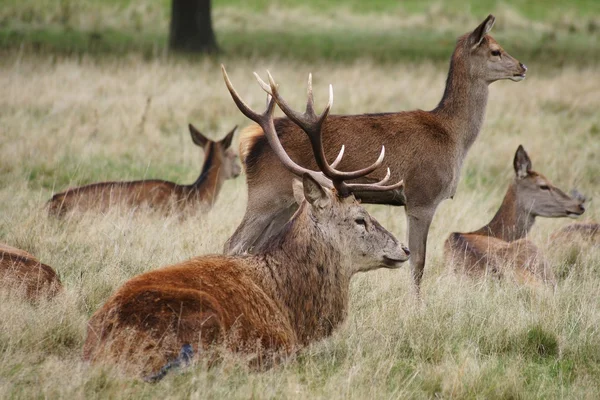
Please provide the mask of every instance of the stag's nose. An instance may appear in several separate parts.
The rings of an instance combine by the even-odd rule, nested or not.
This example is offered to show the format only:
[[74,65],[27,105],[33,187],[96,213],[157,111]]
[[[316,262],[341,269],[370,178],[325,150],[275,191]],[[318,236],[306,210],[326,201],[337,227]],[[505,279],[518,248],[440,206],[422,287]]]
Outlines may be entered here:
[[521,63],[519,63],[520,67],[524,70],[525,73],[527,70],[527,66],[525,64]]

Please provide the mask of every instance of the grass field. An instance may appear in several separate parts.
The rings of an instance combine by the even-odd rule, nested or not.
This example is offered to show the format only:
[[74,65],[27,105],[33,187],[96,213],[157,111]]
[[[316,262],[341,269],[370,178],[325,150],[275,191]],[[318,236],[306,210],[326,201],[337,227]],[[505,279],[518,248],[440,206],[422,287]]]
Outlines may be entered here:
[[[74,54],[30,48],[2,47],[0,66],[0,241],[29,251],[57,270],[67,290],[57,300],[33,306],[5,292],[0,292],[0,398],[432,398],[595,398],[600,391],[600,251],[587,248],[579,255],[569,247],[548,240],[550,233],[571,221],[538,219],[529,237],[549,254],[559,279],[557,289],[520,287],[507,282],[474,283],[452,273],[442,259],[442,244],[449,232],[475,230],[491,219],[513,174],[512,158],[519,143],[524,145],[536,169],[565,191],[575,186],[592,200],[583,219],[600,221],[600,89],[596,34],[574,33],[571,39],[590,54],[580,61],[547,65],[542,58],[526,59],[532,53],[503,27],[499,18],[499,36],[505,49],[530,67],[526,81],[493,83],[483,132],[467,157],[456,197],[442,204],[433,222],[421,304],[414,296],[407,267],[397,271],[379,271],[357,276],[352,283],[350,312],[347,322],[330,338],[306,348],[298,357],[265,373],[252,372],[234,356],[211,370],[199,365],[168,376],[159,384],[149,385],[109,367],[87,365],[80,360],[87,319],[116,288],[135,274],[199,255],[219,252],[243,215],[246,197],[244,176],[227,182],[212,212],[181,221],[152,214],[132,215],[125,211],[87,215],[62,221],[47,216],[43,206],[53,193],[71,186],[104,180],[159,178],[188,183],[196,178],[202,158],[186,132],[188,121],[217,139],[234,125],[247,123],[226,92],[218,66],[223,61],[238,91],[255,107],[263,107],[265,98],[250,73],[269,68],[281,85],[282,92],[295,106],[303,105],[307,72],[313,72],[317,106],[325,104],[327,83],[334,84],[334,113],[355,113],[434,108],[442,94],[447,67],[437,61],[450,56],[454,34],[436,45],[441,55],[413,64],[368,57],[290,59],[273,53],[222,55],[217,59],[177,59],[137,52],[105,57],[92,51]],[[376,13],[402,12],[415,16],[414,25],[426,29],[419,16],[428,14],[412,1],[401,11],[380,0],[371,15],[358,16],[362,2],[349,2],[342,17],[370,31],[393,33],[393,15],[377,23]],[[381,223],[402,239],[406,233],[403,210],[380,206],[368,208]],[[5,17],[10,10],[21,12],[34,2],[10,2],[1,10],[0,36],[22,23],[22,32],[31,32],[31,24]],[[534,27],[540,36],[561,17],[533,7],[522,16],[541,25]],[[235,2],[225,1],[214,6],[223,26],[235,26]],[[580,2],[563,15],[593,21],[595,2]],[[154,17],[165,26],[162,8],[140,10],[142,31]],[[275,9],[260,1],[253,12],[281,13],[287,2],[280,1]],[[302,12],[304,24],[319,21],[314,2]],[[106,1],[104,10],[136,5]],[[435,35],[445,36],[459,29],[452,23]],[[70,3],[92,8],[100,2]],[[39,2],[49,9],[57,5],[49,2]],[[122,28],[123,22],[117,18],[113,26]],[[478,21],[471,15],[462,24]],[[311,49],[303,42],[299,52]]]

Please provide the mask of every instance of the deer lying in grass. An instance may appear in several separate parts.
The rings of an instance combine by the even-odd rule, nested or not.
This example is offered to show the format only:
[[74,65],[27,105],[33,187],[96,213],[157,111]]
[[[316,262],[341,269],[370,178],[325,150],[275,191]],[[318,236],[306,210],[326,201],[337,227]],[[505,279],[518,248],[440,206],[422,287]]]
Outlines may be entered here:
[[600,224],[593,222],[584,222],[578,223],[570,224],[556,231],[551,237],[552,240],[559,240],[566,243],[583,242],[600,246]]
[[[561,228],[551,235],[552,242],[558,241],[559,242],[574,244],[588,244],[600,246],[600,224],[592,221],[583,222],[570,224]],[[574,189],[571,194],[583,203],[586,201],[585,196]]]
[[204,149],[205,156],[201,172],[197,180],[192,185],[180,185],[172,182],[160,180],[144,180],[128,182],[103,182],[70,189],[64,192],[54,195],[48,204],[50,213],[61,216],[72,210],[83,211],[93,210],[98,211],[107,211],[111,206],[124,205],[131,207],[138,207],[144,205],[163,211],[181,211],[202,205],[209,206],[214,203],[224,181],[228,179],[237,177],[241,171],[236,155],[230,148],[236,127],[220,141],[211,141],[190,124],[189,129],[193,142]]
[[509,188],[499,209],[493,219],[485,226],[475,231],[468,233],[453,232],[445,242],[444,254],[446,261],[453,264],[468,275],[477,276],[489,275],[499,277],[510,274],[519,282],[554,282],[554,275],[535,244],[525,238],[532,227],[537,216],[553,218],[579,216],[585,211],[582,200],[569,196],[555,186],[544,176],[532,170],[532,162],[521,145],[516,152],[513,163],[516,176]]
[[[464,158],[479,134],[485,115],[489,84],[502,79],[521,80],[525,78],[526,67],[503,50],[495,40],[487,34],[496,20],[491,14],[474,31],[459,37],[452,57],[444,95],[436,108],[428,112],[420,110],[392,113],[352,115],[332,115],[323,125],[323,148],[328,159],[333,159],[341,145],[345,144],[350,155],[340,163],[340,169],[353,169],[376,156],[380,146],[385,145],[393,179],[404,178],[406,198],[391,192],[358,192],[357,197],[365,203],[405,206],[408,224],[408,245],[412,252],[411,268],[414,281],[418,290],[422,278],[426,253],[426,242],[431,221],[440,202],[453,196],[456,190]],[[269,145],[262,129],[252,125],[241,133],[240,146],[247,176],[248,200],[245,216],[235,232],[225,245],[224,252],[230,255],[259,252],[273,235],[277,234],[296,209],[291,183],[293,176],[279,161]],[[314,168],[316,163],[310,157],[308,140],[297,133],[299,129],[292,119],[281,118],[274,121],[282,145],[293,160],[303,167]],[[290,114],[289,107],[282,99],[274,82],[270,76],[270,88],[266,87],[286,114]],[[380,178],[386,171],[379,169],[376,177]],[[362,182],[374,181],[365,177]]]
[[22,250],[0,243],[0,286],[4,289],[14,289],[23,292],[28,300],[35,301],[42,298],[51,298],[57,295],[62,289],[62,285],[55,271],[50,267],[42,263],[31,254]]
[[330,165],[326,162],[321,143],[321,126],[327,118],[333,98],[320,117],[314,113],[310,94],[306,113],[298,118],[298,122],[309,137],[320,173],[308,170],[294,163],[281,147],[273,123],[274,99],[270,99],[266,110],[262,115],[251,111],[235,93],[234,98],[241,111],[261,125],[281,162],[292,173],[302,177],[302,186],[295,184],[299,208],[280,233],[269,240],[257,255],[236,257],[220,256],[203,256],[137,276],[125,283],[90,319],[83,357],[89,360],[122,360],[139,367],[146,373],[154,373],[169,361],[169,365],[178,364],[180,360],[171,361],[181,350],[182,358],[189,358],[190,353],[221,344],[233,351],[252,352],[261,366],[267,366],[275,355],[286,355],[307,344],[327,336],[346,318],[350,278],[356,273],[381,268],[397,268],[408,259],[409,251],[367,213],[352,194],[367,191],[401,190],[403,182],[384,187],[386,179],[369,185],[344,182],[365,175],[381,165],[382,157],[369,167],[353,172],[341,172],[335,169],[343,153]]

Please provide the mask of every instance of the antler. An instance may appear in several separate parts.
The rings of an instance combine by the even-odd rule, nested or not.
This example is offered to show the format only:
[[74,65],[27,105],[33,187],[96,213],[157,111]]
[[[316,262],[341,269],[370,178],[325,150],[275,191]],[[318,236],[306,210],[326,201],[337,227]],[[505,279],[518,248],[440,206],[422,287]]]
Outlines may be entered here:
[[[378,158],[372,165],[356,171],[346,172],[335,169],[342,159],[345,147],[341,148],[340,152],[332,164],[327,162],[322,143],[322,127],[329,114],[333,101],[333,90],[331,84],[329,88],[329,101],[324,111],[318,117],[314,111],[314,103],[312,91],[312,75],[308,75],[307,104],[305,113],[301,114],[290,107],[280,95],[276,83],[268,71],[270,85],[266,83],[255,73],[256,80],[267,94],[268,103],[267,109],[263,114],[259,114],[250,109],[241,99],[233,87],[223,65],[222,67],[223,74],[227,86],[236,104],[242,113],[259,124],[263,130],[269,143],[286,168],[296,175],[308,173],[321,183],[328,187],[334,186],[339,194],[344,197],[358,191],[384,191],[398,189],[403,186],[403,181],[390,185],[385,186],[391,175],[389,168],[385,177],[381,181],[370,184],[348,183],[344,181],[364,177],[381,166],[385,153],[384,145]],[[300,166],[290,159],[279,141],[273,122],[273,111],[275,101],[287,116],[307,134],[312,147],[316,162],[321,172],[309,170]]]

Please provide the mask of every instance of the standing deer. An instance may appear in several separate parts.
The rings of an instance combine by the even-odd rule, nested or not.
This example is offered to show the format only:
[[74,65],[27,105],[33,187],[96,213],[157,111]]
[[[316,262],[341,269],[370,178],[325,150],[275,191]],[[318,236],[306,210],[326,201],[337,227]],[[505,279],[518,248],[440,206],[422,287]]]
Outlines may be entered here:
[[210,141],[190,123],[189,128],[193,142],[204,149],[204,162],[198,179],[192,185],[180,185],[172,182],[160,180],[144,180],[128,182],[103,182],[70,189],[64,192],[55,194],[48,203],[49,212],[56,215],[61,216],[71,210],[84,211],[92,210],[101,211],[107,211],[111,206],[122,205],[133,207],[146,205],[152,208],[164,211],[180,211],[202,205],[210,205],[214,203],[224,181],[228,179],[237,177],[241,171],[236,155],[230,148],[237,125],[220,141]]
[[[365,203],[405,206],[408,224],[407,237],[412,254],[411,261],[412,276],[418,292],[424,269],[428,231],[436,209],[442,200],[453,197],[456,190],[462,165],[467,153],[479,134],[485,115],[489,84],[500,79],[524,80],[527,67],[505,52],[488,33],[496,20],[490,14],[474,31],[459,38],[452,56],[445,91],[439,105],[431,111],[418,110],[407,112],[353,115],[332,115],[323,125],[323,146],[326,157],[332,160],[341,145],[345,144],[350,155],[339,164],[342,170],[355,168],[376,155],[382,145],[386,148],[393,179],[404,178],[406,198],[392,191],[357,193],[357,197]],[[243,130],[240,146],[247,176],[248,202],[245,216],[235,232],[224,246],[226,254],[254,253],[260,251],[273,235],[278,233],[297,207],[293,200],[292,182],[293,176],[278,160],[260,127],[252,126]],[[303,167],[314,168],[315,162],[310,158],[309,141],[297,134],[299,128],[293,119],[280,118],[274,121],[282,145],[291,158]],[[290,115],[289,108],[280,96],[274,80],[270,77],[270,88],[266,87],[286,114]],[[378,169],[376,178],[380,178],[385,171]],[[361,182],[378,180],[364,177]]]
[[254,353],[261,365],[268,365],[270,356],[289,354],[299,348],[329,335],[347,316],[350,280],[354,273],[382,268],[397,268],[408,259],[409,251],[367,213],[352,194],[367,191],[401,191],[403,182],[384,187],[387,179],[371,184],[345,183],[350,180],[368,173],[381,165],[382,157],[369,167],[353,172],[340,172],[335,167],[342,155],[331,165],[326,162],[321,142],[321,128],[329,113],[332,100],[332,92],[329,103],[322,115],[317,116],[312,109],[312,95],[308,97],[307,113],[299,117],[298,122],[311,141],[314,155],[322,172],[310,171],[294,163],[281,147],[273,122],[275,100],[271,98],[263,115],[253,112],[235,93],[234,98],[242,112],[260,124],[282,163],[291,173],[302,177],[302,185],[295,181],[295,194],[300,204],[297,211],[278,235],[269,239],[258,254],[234,257],[226,256],[203,256],[137,276],[125,283],[90,319],[84,349],[84,358],[90,360],[125,360],[147,372],[155,373],[163,365],[179,364],[178,360],[171,361],[181,350],[182,358],[189,358],[190,353],[208,349],[211,345],[223,344],[231,350]]
[[467,274],[476,276],[489,275],[500,277],[508,273],[514,275],[519,282],[554,281],[553,274],[536,245],[525,238],[532,227],[537,216],[553,218],[580,216],[585,211],[582,199],[570,197],[554,185],[544,176],[532,170],[532,162],[523,147],[519,146],[515,154],[513,164],[516,177],[509,187],[502,203],[494,217],[486,226],[469,233],[453,232],[445,242],[444,255],[447,262],[452,263]]
[[42,263],[35,257],[29,253],[5,244],[0,243],[0,286],[4,289],[17,289],[23,292],[28,300],[35,301],[41,298],[52,298],[62,291],[63,287],[55,271],[47,265]]

